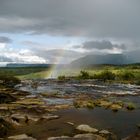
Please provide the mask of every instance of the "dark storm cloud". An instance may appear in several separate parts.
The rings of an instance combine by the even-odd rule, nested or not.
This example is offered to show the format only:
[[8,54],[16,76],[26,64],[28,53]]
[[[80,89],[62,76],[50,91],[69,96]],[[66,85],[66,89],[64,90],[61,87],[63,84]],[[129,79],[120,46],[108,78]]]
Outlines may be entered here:
[[87,50],[98,49],[98,50],[109,49],[110,50],[114,48],[122,49],[122,50],[126,49],[125,45],[123,44],[119,45],[117,44],[113,44],[109,41],[105,40],[101,41],[90,41],[84,42],[82,46],[80,47]]
[[0,43],[11,43],[12,41],[13,40],[7,37],[1,36],[0,37]]
[[23,0],[0,0],[0,32],[27,32],[37,34],[65,35],[78,36],[90,37],[105,38],[111,37],[112,38],[120,38],[135,39],[139,38],[140,34],[140,27],[139,29],[140,21],[140,15],[139,17],[140,9],[140,0],[106,0],[108,1],[102,0]]

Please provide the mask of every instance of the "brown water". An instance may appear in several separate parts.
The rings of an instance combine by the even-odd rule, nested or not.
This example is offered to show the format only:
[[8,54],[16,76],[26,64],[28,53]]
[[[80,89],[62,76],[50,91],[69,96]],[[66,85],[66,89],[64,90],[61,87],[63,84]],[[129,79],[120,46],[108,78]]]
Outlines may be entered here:
[[[30,135],[38,139],[42,139],[43,140],[51,136],[56,136],[67,135],[72,136],[77,133],[76,132],[75,127],[80,124],[87,124],[100,130],[102,129],[106,129],[114,133],[118,136],[118,140],[129,135],[137,131],[139,129],[135,126],[140,122],[140,112],[139,110],[129,111],[119,111],[115,113],[110,110],[106,110],[102,108],[96,108],[92,110],[84,109],[75,109],[63,110],[55,112],[53,113],[60,116],[60,118],[55,120],[47,121],[40,121],[36,123],[28,125],[29,126],[24,127],[20,127],[10,132],[12,134],[18,134],[25,133]],[[68,125],[67,122],[73,122],[75,126],[73,126],[72,127],[69,123]]]

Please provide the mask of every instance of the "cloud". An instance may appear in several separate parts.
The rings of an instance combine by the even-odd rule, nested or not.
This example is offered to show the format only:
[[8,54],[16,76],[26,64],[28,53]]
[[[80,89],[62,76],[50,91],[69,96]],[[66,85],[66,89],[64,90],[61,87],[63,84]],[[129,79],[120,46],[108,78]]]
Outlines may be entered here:
[[111,42],[107,40],[104,40],[100,41],[87,41],[82,44],[81,48],[88,50],[96,49],[101,50],[108,49],[109,50],[113,50],[115,48],[125,50],[126,48],[127,47],[123,44],[114,44]]
[[22,1],[16,0],[5,0],[1,1],[0,8],[0,32],[17,32],[19,33],[24,32],[36,34],[45,34],[67,36],[76,36],[102,38],[116,38],[139,39],[140,33],[139,29],[140,21],[140,15],[139,17],[140,9],[140,1],[136,0],[116,0],[118,1],[110,0],[105,1],[103,0],[62,0],[26,0]]
[[9,62],[24,63],[45,63],[49,62],[45,59],[39,56],[35,55],[36,54],[32,51],[28,49],[18,49],[18,50],[8,46],[5,44],[4,43],[0,43],[0,62],[4,62],[11,63]]
[[9,37],[0,36],[0,43],[12,43],[12,39],[8,38]]
[[[1,36],[0,37],[0,56],[12,59],[12,61],[18,62],[37,63],[55,63],[56,61],[61,59],[62,62],[69,62],[82,56],[91,53],[122,53],[128,51],[132,51],[140,49],[140,32],[139,28],[140,22],[140,1],[138,0],[106,0],[58,0],[26,0],[22,1],[16,0],[0,0],[0,32]],[[64,45],[64,42],[69,38],[74,42],[72,48],[68,45]],[[33,35],[37,35],[39,37],[38,42],[34,42]],[[48,39],[45,35],[49,36],[49,45],[45,45],[48,43],[43,43]],[[30,41],[26,41],[21,44],[19,43],[27,39],[28,36]],[[6,33],[10,36],[7,37],[2,35]],[[71,39],[77,39],[81,41],[74,41]],[[18,35],[22,35],[22,37],[18,37]],[[59,46],[57,49],[57,41]],[[84,38],[84,43],[81,43]],[[54,37],[56,39],[51,39]],[[12,39],[10,38],[11,34]],[[43,39],[40,38],[43,36]]]
[[0,56],[0,62],[13,62],[12,59],[8,58],[9,57]]

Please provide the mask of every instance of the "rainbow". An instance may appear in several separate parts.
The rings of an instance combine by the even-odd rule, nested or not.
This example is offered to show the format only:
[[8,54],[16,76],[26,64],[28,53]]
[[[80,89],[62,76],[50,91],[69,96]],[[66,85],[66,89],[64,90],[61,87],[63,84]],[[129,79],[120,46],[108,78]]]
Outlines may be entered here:
[[62,64],[62,60],[64,59],[62,59],[64,55],[65,51],[64,49],[60,49],[62,50],[57,53],[58,57],[53,61],[53,64],[48,71],[48,72],[45,78],[47,79],[50,78],[50,79],[53,78],[57,78],[59,76],[60,72],[60,67],[59,69],[58,65],[55,64]]

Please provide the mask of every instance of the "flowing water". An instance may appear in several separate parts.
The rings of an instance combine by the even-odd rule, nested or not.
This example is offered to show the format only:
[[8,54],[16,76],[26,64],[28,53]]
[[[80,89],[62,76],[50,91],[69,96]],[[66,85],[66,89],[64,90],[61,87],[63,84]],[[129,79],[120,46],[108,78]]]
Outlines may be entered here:
[[[107,129],[117,134],[118,138],[119,139],[127,136],[137,131],[138,129],[136,125],[140,123],[140,86],[127,84],[104,84],[104,83],[91,80],[83,81],[79,81],[75,80],[71,81],[66,81],[64,82],[55,80],[51,80],[47,79],[49,80],[31,81],[23,81],[23,83],[17,87],[18,89],[31,92],[34,95],[40,95],[40,93],[48,93],[64,95],[72,95],[72,97],[67,99],[63,98],[45,98],[44,96],[44,100],[49,104],[72,104],[73,102],[73,95],[76,96],[81,93],[91,95],[89,94],[93,95],[98,98],[98,97],[102,97],[104,95],[109,95],[108,99],[113,101],[120,100],[124,102],[132,102],[136,104],[138,108],[132,111],[122,110],[115,113],[113,111],[98,107],[92,110],[84,109],[72,109],[62,110],[55,112],[56,114],[60,116],[60,119],[55,120],[50,122],[44,123],[41,125],[42,124],[35,125],[34,128],[36,128],[41,127],[40,133],[43,137],[65,135],[63,134],[72,135],[75,133],[75,129],[69,126],[66,122],[71,122],[75,124],[75,125],[84,124],[88,124],[99,129]],[[36,132],[32,133],[37,137],[39,137]],[[31,86],[35,83],[37,83],[36,87]]]

